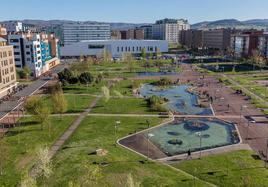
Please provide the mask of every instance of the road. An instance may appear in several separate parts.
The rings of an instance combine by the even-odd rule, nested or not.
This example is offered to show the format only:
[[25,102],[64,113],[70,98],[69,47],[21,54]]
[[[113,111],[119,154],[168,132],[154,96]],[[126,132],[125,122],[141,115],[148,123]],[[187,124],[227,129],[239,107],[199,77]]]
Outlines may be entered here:
[[[0,120],[7,116],[11,111],[15,110],[24,102],[24,98],[32,95],[41,88],[48,83],[48,77],[42,77],[36,81],[25,88],[21,91],[12,96],[12,98],[8,101],[6,101],[0,104]],[[67,65],[63,63],[50,70],[52,73],[53,74],[57,73],[63,70],[66,66]]]

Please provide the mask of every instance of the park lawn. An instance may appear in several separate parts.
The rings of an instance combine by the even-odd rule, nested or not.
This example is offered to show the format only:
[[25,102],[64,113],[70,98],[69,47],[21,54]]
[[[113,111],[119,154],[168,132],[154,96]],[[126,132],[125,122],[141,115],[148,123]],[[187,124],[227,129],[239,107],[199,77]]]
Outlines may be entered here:
[[[85,109],[89,107],[91,102],[95,99],[95,97],[88,95],[80,95],[70,94],[66,94],[64,95],[68,104],[67,105],[67,111],[64,113],[80,113],[84,111]],[[44,96],[43,103],[44,101],[46,105],[49,106],[51,112],[53,112],[53,108],[51,96]]]
[[4,175],[0,176],[0,186],[7,186],[5,187],[14,186],[18,186],[20,181],[22,172],[27,169],[31,167],[35,158],[35,154],[37,149],[43,146],[51,146],[64,132],[70,125],[74,121],[75,117],[69,116],[64,116],[64,118],[54,117],[50,118],[51,123],[50,138],[49,135],[49,129],[46,125],[42,131],[40,125],[31,117],[21,119],[21,127],[12,128],[5,136],[4,139],[8,147],[8,156],[9,158],[4,168]]
[[96,84],[94,83],[87,86],[88,85],[77,84],[73,85],[69,85],[63,86],[63,89],[64,93],[73,94],[95,94],[97,95],[101,93],[102,92],[101,90],[102,86],[107,86],[107,82],[106,81],[102,81],[101,83]]
[[155,112],[153,111],[148,107],[147,103],[144,99],[134,98],[110,98],[108,102],[105,102],[104,98],[103,100],[102,98],[97,104],[92,110],[91,113],[95,113],[112,114],[156,114],[159,112]]
[[244,150],[246,151],[237,151],[223,154],[204,157],[203,156],[201,160],[197,159],[197,160],[184,161],[174,166],[187,172],[195,175],[200,178],[222,187],[243,186],[268,186],[268,170],[264,168],[264,162],[260,160],[256,160],[251,156],[256,155],[253,151]]
[[[71,182],[74,184],[81,184],[81,181],[85,180],[86,176],[90,175],[87,168],[94,168],[98,166],[98,164],[106,162],[106,166],[99,166],[101,177],[89,184],[84,184],[84,186],[88,186],[101,187],[106,186],[125,187],[126,185],[127,175],[131,173],[135,181],[141,183],[141,186],[172,186],[176,187],[181,186],[185,187],[194,185],[194,183],[198,186],[207,186],[200,181],[194,181],[192,177],[187,176],[180,172],[172,169],[159,163],[151,162],[146,162],[144,158],[126,149],[119,146],[120,145],[115,146],[115,140],[135,132],[146,128],[146,121],[148,118],[135,118],[103,117],[87,117],[81,124],[76,131],[56,156],[53,160],[54,172],[52,176],[46,180],[39,180],[42,186],[67,186]],[[109,151],[105,156],[98,156],[91,153],[100,148]],[[162,120],[158,118],[149,118],[150,122],[151,126],[159,124]],[[117,120],[122,121],[118,127],[116,137],[114,133],[114,125]]]
[[111,94],[111,95],[116,96],[116,94],[114,92],[115,90],[121,93],[122,95],[127,96],[133,96],[133,92],[132,85],[136,83],[139,83],[141,87],[141,85],[147,83],[151,83],[154,81],[152,80],[122,80],[113,85],[110,90]]

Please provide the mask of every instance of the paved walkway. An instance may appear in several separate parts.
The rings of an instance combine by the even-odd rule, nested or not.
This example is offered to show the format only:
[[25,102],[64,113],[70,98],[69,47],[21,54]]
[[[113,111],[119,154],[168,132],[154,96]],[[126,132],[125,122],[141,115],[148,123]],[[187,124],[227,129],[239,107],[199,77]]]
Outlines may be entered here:
[[71,125],[65,132],[54,144],[50,149],[49,152],[49,158],[51,159],[57,152],[71,135],[73,134],[80,124],[87,116],[90,112],[91,110],[97,103],[101,98],[103,96],[98,96],[90,105],[83,113],[79,114],[79,116]]
[[[205,150],[201,151],[201,158],[204,156],[206,156],[220,154],[236,151],[241,150],[252,150],[248,144],[235,144],[237,145],[233,145],[222,147],[217,148],[209,150]],[[158,159],[158,161],[166,163],[171,164],[175,162],[176,164],[176,162],[189,159],[187,154],[181,154],[183,155],[172,156],[174,157],[169,157]],[[191,159],[195,159],[200,158],[200,151],[196,151],[198,152],[191,153]]]
[[268,105],[268,102],[266,101],[262,98],[246,88],[240,84],[236,81],[229,77],[224,74],[222,74],[223,77],[228,79],[231,83],[238,87],[244,92],[250,94],[250,96],[255,98],[259,100],[265,104],[266,105]]

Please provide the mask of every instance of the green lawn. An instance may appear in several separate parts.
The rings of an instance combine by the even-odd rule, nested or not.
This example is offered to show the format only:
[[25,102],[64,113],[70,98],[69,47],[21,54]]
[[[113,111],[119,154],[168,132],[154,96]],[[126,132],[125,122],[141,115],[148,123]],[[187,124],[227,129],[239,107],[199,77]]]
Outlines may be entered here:
[[133,98],[112,98],[106,103],[104,99],[100,100],[97,104],[92,110],[91,112],[94,113],[98,113],[117,114],[154,114],[158,113],[153,111],[147,106],[147,102],[143,99]]
[[63,89],[64,93],[75,94],[100,94],[101,92],[102,85],[103,86],[107,86],[107,82],[103,81],[101,83],[97,84],[84,85],[77,84],[73,85],[63,86]]
[[[67,101],[68,105],[67,104],[67,109],[66,113],[78,113],[82,112],[87,108],[88,108],[90,104],[95,98],[96,97],[85,95],[65,94],[65,97]],[[45,102],[47,106],[49,106],[51,111],[53,111],[52,101],[50,96],[45,96],[43,100],[43,102]]]
[[8,146],[8,154],[9,158],[5,166],[4,171],[4,175],[0,176],[0,186],[4,186],[9,187],[14,186],[18,186],[21,177],[21,173],[32,165],[37,148],[47,145],[47,146],[51,146],[56,139],[60,137],[66,129],[67,129],[74,119],[74,117],[66,116],[62,119],[54,117],[51,118],[51,123],[50,138],[49,135],[49,128],[45,126],[44,130],[40,130],[40,125],[31,118],[25,118],[21,119],[22,122],[21,127],[12,128],[6,135],[4,139]]
[[201,160],[197,159],[198,160],[185,161],[179,164],[175,165],[178,168],[197,176],[202,179],[206,180],[215,184],[219,186],[225,187],[240,186],[268,186],[268,170],[264,168],[264,161],[252,159],[254,158],[251,156],[256,154],[252,151],[238,151],[219,155],[204,157]]
[[[119,146],[120,145],[115,146],[114,124],[116,120],[122,121],[118,128],[117,134],[117,138],[123,137],[138,130],[146,129],[146,118],[124,118],[102,117],[89,117],[84,120],[75,133],[56,156],[53,161],[54,167],[54,173],[47,181],[38,181],[45,186],[67,186],[71,180],[73,184],[82,183],[88,173],[86,168],[96,167],[96,163],[100,163],[107,162],[106,166],[100,166],[100,170],[101,178],[96,179],[95,183],[87,186],[101,187],[104,186],[126,187],[127,175],[131,173],[135,181],[140,182],[142,186],[172,186],[176,187],[181,186],[185,187],[190,186],[202,186],[207,186],[199,181],[194,181],[192,177],[185,176],[185,174],[174,170],[166,166],[152,162],[141,162],[146,159],[138,155]],[[94,154],[89,154],[100,148],[104,149],[108,151],[107,155],[102,157]],[[157,118],[150,119],[151,125],[155,125],[159,124],[161,120]]]

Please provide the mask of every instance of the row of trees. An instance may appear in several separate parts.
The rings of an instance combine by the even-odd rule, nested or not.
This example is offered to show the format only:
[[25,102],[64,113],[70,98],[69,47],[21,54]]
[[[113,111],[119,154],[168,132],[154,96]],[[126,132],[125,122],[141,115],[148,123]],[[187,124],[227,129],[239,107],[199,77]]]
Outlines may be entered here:
[[58,77],[60,81],[64,84],[68,83],[71,84],[75,84],[79,83],[84,84],[90,84],[94,81],[94,77],[88,72],[84,72],[78,75],[76,75],[71,71],[69,69],[65,68],[62,72],[58,73]]

